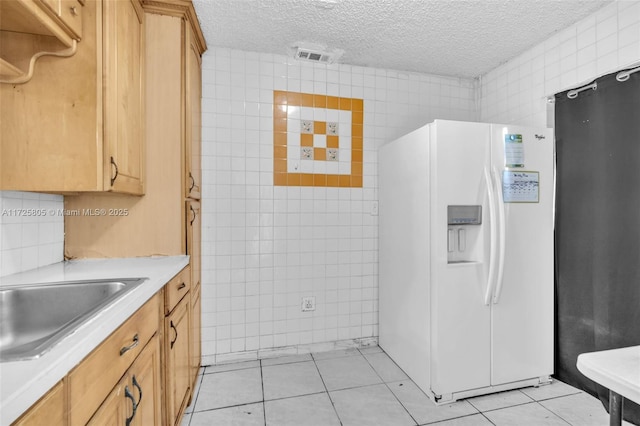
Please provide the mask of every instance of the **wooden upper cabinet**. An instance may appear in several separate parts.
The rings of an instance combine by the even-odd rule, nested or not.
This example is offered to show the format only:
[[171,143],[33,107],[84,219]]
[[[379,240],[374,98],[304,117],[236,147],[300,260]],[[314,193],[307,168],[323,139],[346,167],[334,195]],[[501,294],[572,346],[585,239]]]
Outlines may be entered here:
[[201,54],[196,43],[196,39],[191,31],[187,31],[185,51],[186,98],[186,115],[185,119],[186,129],[185,181],[186,185],[185,190],[185,197],[195,199],[200,199],[201,195],[202,178],[201,169]]
[[[144,191],[144,16],[139,0],[86,0],[82,9],[82,39],[74,55],[68,58],[42,57],[31,80],[24,84],[0,84],[0,185],[0,190],[13,190],[60,193],[79,192],[117,192],[141,195]],[[70,0],[43,0],[38,2],[45,10],[66,9]],[[19,33],[12,33],[12,43],[0,43],[0,57],[20,44],[23,36]]]
[[0,83],[23,83],[30,80],[35,70],[39,57],[48,56],[67,57],[76,54],[77,43],[82,37],[82,4],[77,0],[1,0],[0,5]]
[[144,77],[143,73],[144,43],[144,13],[137,0],[112,1],[106,0],[104,4],[104,53],[103,57],[105,74],[104,106],[106,111],[104,122],[105,158],[105,169],[111,168],[112,175],[105,174],[104,187],[117,192],[140,194],[144,193],[143,178],[144,174],[143,153],[141,146],[144,142]]

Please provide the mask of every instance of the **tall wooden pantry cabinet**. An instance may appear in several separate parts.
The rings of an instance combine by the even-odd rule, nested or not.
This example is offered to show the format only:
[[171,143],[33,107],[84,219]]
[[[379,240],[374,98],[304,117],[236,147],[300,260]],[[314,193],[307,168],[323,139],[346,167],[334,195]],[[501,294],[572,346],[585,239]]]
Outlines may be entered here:
[[171,372],[165,375],[165,424],[178,424],[192,394],[200,363],[201,268],[200,263],[200,209],[201,173],[200,168],[201,118],[201,56],[206,47],[192,3],[187,0],[142,0],[145,23],[145,121],[146,169],[145,194],[142,198],[117,194],[83,193],[65,197],[65,209],[72,211],[79,209],[105,209],[123,213],[118,216],[65,216],[65,257],[70,258],[101,257],[125,257],[190,254],[190,267],[182,272],[190,274],[176,284],[186,283],[173,306],[166,311],[164,334],[163,361]]

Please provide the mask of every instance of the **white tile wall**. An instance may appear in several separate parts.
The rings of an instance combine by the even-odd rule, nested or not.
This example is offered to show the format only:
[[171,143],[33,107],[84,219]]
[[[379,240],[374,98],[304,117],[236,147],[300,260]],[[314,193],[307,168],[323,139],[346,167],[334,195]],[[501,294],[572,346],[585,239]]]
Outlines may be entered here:
[[[203,360],[205,364],[237,357],[252,357],[259,351],[267,352],[276,348],[300,348],[324,342],[364,339],[377,335],[377,217],[370,214],[377,196],[377,146],[437,118],[472,120],[476,119],[475,88],[473,80],[452,78],[342,65],[324,65],[295,61],[284,56],[211,48],[203,57],[203,260]],[[360,188],[273,187],[273,89],[364,99],[364,186]],[[316,296],[315,312],[301,312],[302,296]]]
[[64,208],[62,196],[54,195],[7,191],[0,191],[0,276],[7,275],[58,262],[63,260],[64,232],[64,218],[60,211]]
[[[640,0],[618,0],[480,78],[477,85],[471,80],[340,65],[318,65],[290,60],[283,56],[211,48],[203,58],[203,348],[204,363],[281,349],[290,352],[302,347],[315,347],[324,342],[377,337],[377,217],[369,214],[376,199],[377,146],[437,118],[513,123],[536,126],[547,125],[548,105],[546,97],[640,61]],[[364,188],[273,187],[272,90],[288,90],[364,99],[365,121]],[[3,191],[0,200],[0,277],[63,260],[64,226],[62,215],[13,216],[4,212],[17,209],[43,209],[56,212],[64,207],[62,196]],[[316,295],[317,311],[309,313],[300,312],[301,296]]]
[[588,17],[558,33],[512,60],[481,77],[479,87],[481,121],[489,122],[512,123],[534,126],[547,126],[548,104],[546,97],[565,90],[579,86],[603,75],[640,62],[640,0],[617,0]]

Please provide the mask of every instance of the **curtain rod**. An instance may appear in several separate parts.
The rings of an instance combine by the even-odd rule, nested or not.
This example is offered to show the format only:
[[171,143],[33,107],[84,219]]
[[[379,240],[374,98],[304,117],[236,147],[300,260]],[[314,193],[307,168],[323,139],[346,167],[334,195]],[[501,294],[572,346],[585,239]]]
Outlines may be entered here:
[[616,75],[616,80],[620,82],[624,82],[630,78],[630,74],[640,71],[640,66],[633,69],[621,72]]
[[[598,83],[594,82],[590,84],[576,89],[571,90],[567,92],[567,97],[570,99],[575,99],[580,92],[591,89],[596,91]],[[620,82],[627,81],[630,77],[631,74],[640,71],[640,65],[638,67],[624,71],[619,72],[616,76],[616,80]]]
[[592,84],[576,89],[567,92],[567,97],[571,99],[573,99],[577,97],[580,92],[590,89],[595,90],[597,89],[597,82],[592,83]]

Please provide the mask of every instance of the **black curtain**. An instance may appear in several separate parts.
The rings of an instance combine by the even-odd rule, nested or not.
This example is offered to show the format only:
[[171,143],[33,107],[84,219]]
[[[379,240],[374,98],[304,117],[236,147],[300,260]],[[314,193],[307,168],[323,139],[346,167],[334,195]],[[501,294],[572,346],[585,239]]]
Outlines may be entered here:
[[[581,91],[576,99],[569,99],[566,92],[557,94],[555,105],[555,127],[557,158],[557,185],[555,249],[556,263],[556,377],[599,398],[608,409],[608,391],[585,377],[576,368],[577,357],[580,353],[640,345],[640,72],[635,72],[627,81],[618,82],[614,73],[595,80],[598,89]],[[625,399],[624,418],[640,426],[640,406]]]

